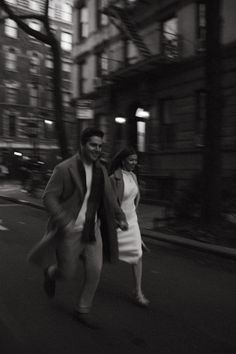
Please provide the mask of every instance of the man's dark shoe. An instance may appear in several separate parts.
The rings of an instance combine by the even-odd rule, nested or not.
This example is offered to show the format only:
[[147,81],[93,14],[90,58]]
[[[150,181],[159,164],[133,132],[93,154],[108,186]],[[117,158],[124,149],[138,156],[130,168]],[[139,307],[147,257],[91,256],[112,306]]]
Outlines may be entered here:
[[55,279],[50,278],[48,271],[49,267],[44,270],[44,281],[43,286],[46,294],[49,298],[53,298],[55,295],[56,282]]
[[91,317],[90,313],[80,313],[80,312],[75,310],[73,314],[74,319],[85,326],[91,329],[99,329],[100,327]]

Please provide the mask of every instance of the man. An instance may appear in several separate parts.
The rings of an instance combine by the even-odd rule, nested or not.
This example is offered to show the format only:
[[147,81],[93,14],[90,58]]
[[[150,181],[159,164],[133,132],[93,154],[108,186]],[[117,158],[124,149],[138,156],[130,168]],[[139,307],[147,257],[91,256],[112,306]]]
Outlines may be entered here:
[[118,257],[116,226],[124,230],[128,227],[125,216],[116,203],[105,167],[99,163],[102,148],[103,132],[95,128],[86,128],[81,135],[81,155],[77,154],[57,165],[47,185],[42,199],[50,216],[46,235],[31,253],[30,258],[31,262],[43,264],[44,258],[52,250],[56,251],[56,264],[46,266],[44,273],[44,290],[49,297],[54,297],[55,293],[56,281],[62,279],[71,278],[75,273],[79,258],[82,258],[85,271],[85,278],[80,297],[74,312],[75,318],[87,326],[93,328],[93,323],[89,315],[93,300],[99,281],[103,261],[103,257],[113,263]]

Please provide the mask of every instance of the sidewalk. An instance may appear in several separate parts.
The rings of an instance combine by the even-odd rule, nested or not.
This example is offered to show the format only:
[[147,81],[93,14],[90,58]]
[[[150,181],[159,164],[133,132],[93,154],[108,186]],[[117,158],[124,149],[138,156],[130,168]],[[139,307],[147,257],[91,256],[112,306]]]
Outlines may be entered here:
[[[190,235],[182,237],[171,232],[164,232],[153,228],[153,219],[159,215],[160,211],[157,207],[159,206],[144,204],[141,203],[138,208],[138,214],[139,222],[141,229],[142,235],[147,241],[151,242],[160,241],[182,246],[198,249],[204,251],[213,253],[232,258],[236,259],[236,248],[232,247],[227,247],[219,245],[212,243],[207,243],[204,239],[200,241],[192,239]],[[42,191],[37,193],[37,197],[32,197],[26,192],[21,189],[20,183],[16,181],[6,182],[0,184],[0,198],[14,202],[18,203],[32,206],[40,209],[44,209],[41,198]]]

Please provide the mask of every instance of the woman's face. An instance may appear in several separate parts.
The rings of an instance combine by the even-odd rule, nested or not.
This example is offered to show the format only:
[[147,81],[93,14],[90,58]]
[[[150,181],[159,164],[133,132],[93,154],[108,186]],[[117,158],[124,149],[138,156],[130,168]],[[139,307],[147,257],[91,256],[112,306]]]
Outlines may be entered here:
[[128,171],[133,171],[135,168],[137,164],[138,160],[138,158],[136,154],[134,154],[127,156],[123,161],[123,168]]

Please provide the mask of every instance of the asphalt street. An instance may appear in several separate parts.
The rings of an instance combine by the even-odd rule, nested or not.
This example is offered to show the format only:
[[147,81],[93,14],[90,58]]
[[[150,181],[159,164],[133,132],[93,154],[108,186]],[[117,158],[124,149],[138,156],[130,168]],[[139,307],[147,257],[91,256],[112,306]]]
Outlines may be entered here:
[[26,262],[26,258],[30,249],[43,234],[46,222],[46,215],[44,211],[27,206],[1,201],[0,208],[0,354],[111,354],[142,353],[179,354],[236,354],[236,348],[236,300],[236,262],[216,255],[204,253],[156,241],[149,244],[152,252],[144,254],[144,264],[143,287],[145,294],[151,301],[151,306],[147,311],[134,305],[131,298],[132,286],[132,275],[130,267],[122,262],[117,265],[104,265],[101,281],[94,301],[93,314],[101,328],[97,330],[88,329],[75,321],[71,316],[82,281],[82,268],[79,263],[77,278],[67,283],[58,283],[55,300],[49,301],[42,289],[42,271]]

